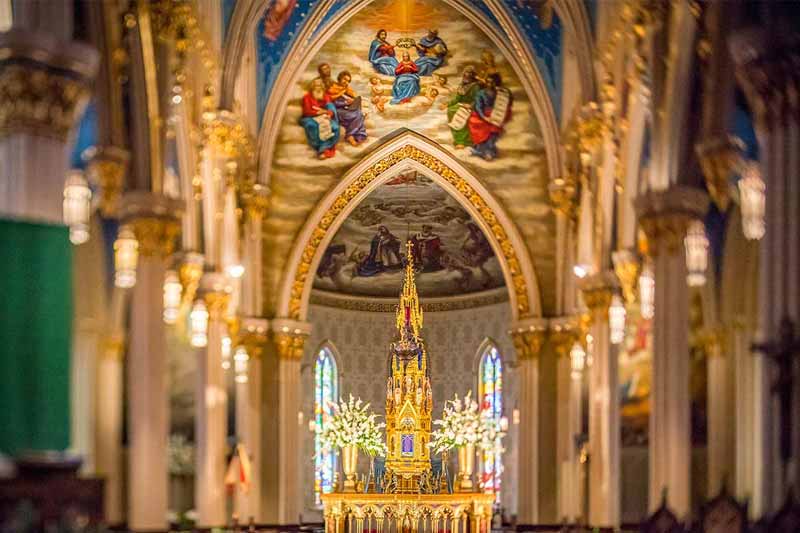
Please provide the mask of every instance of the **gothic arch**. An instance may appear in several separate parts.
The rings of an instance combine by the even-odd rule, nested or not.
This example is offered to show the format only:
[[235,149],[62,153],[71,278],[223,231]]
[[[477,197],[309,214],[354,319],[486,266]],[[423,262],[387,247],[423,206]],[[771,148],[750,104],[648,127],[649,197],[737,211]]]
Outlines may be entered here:
[[[352,0],[329,21],[323,22],[325,12],[336,0],[322,0],[310,14],[309,21],[303,26],[283,64],[264,111],[258,137],[259,181],[268,185],[275,147],[280,129],[271,126],[281,123],[291,94],[290,89],[315,55],[346,21],[370,4],[372,0]],[[486,4],[502,26],[502,31],[486,22],[483,15],[466,0],[442,0],[457,10],[484,32],[503,54],[521,81],[541,128],[550,180],[560,175],[562,156],[559,144],[559,127],[554,108],[541,73],[537,68],[533,53],[502,6],[498,2],[490,1]],[[259,19],[270,4],[270,0],[250,0],[237,3],[223,50],[223,70],[221,84],[220,107],[226,109],[232,108],[235,84],[241,64],[246,39],[253,38]],[[559,4],[555,4],[558,14],[569,19],[568,29],[576,28],[575,11],[569,12]],[[581,50],[591,49],[591,43],[585,43],[587,36],[585,30],[575,36],[582,43]],[[579,65],[583,71],[592,65],[583,60]],[[592,73],[581,72],[581,79],[591,79]]]
[[322,198],[306,221],[294,242],[279,285],[276,312],[277,316],[300,320],[306,320],[314,275],[325,249],[345,219],[360,202],[380,185],[393,177],[397,170],[412,168],[424,174],[456,199],[473,218],[486,236],[499,260],[509,294],[513,320],[531,316],[541,316],[541,306],[538,282],[529,253],[520,234],[500,204],[480,181],[458,161],[432,141],[411,131],[404,131],[370,153],[344,175],[339,183]]

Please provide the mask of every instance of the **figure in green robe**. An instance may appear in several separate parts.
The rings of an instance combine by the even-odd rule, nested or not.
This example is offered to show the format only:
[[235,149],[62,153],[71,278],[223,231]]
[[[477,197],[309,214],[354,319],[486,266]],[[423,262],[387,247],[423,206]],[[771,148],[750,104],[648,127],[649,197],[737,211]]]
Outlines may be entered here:
[[480,85],[476,78],[475,70],[471,67],[467,67],[462,74],[462,82],[455,93],[447,104],[447,112],[448,124],[452,132],[454,144],[456,148],[462,148],[473,144],[467,122],[473,106],[477,94],[480,90]]

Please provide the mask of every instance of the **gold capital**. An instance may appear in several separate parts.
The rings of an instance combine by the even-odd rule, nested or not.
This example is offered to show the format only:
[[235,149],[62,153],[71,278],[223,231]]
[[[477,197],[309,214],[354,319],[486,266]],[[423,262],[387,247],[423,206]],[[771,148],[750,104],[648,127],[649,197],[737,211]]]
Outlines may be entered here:
[[163,217],[148,216],[131,219],[130,223],[139,244],[139,253],[146,257],[150,256],[167,257],[174,251],[175,246],[175,242],[180,232],[180,223],[175,219]]
[[274,335],[276,345],[278,352],[279,359],[284,360],[302,360],[304,345],[307,335],[301,333],[281,332],[276,332]]
[[518,360],[536,359],[539,355],[546,336],[546,330],[542,329],[528,329],[524,330],[511,331],[512,337]]
[[639,218],[640,224],[647,238],[647,253],[653,256],[657,256],[663,251],[669,254],[675,254],[683,245],[683,241],[690,223],[697,218],[702,218],[708,209],[709,197],[704,191],[693,187],[677,185],[665,190],[649,192],[636,199],[636,207]]
[[614,270],[619,280],[624,298],[628,305],[636,301],[637,297],[638,278],[641,271],[641,264],[637,255],[629,250],[621,250],[613,253]]
[[731,177],[740,167],[742,163],[744,144],[739,138],[731,135],[726,135],[721,137],[709,139],[697,145],[696,150],[701,166],[709,193],[712,199],[722,212],[726,211],[730,200]]
[[91,182],[98,186],[100,193],[99,209],[105,218],[116,218],[119,213],[119,206],[124,188],[125,174],[129,156],[127,151],[114,147],[106,147],[97,151],[92,157],[88,164],[88,175]]

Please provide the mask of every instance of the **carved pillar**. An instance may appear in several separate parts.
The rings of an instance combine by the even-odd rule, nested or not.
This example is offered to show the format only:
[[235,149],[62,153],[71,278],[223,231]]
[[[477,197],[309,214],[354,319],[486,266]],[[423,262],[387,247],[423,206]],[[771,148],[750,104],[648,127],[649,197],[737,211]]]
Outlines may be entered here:
[[619,289],[615,275],[610,272],[601,272],[583,280],[581,287],[583,300],[590,312],[590,332],[592,339],[589,351],[592,361],[588,369],[589,446],[589,523],[595,526],[618,527],[620,519],[620,417],[618,375],[618,354],[616,345],[611,345],[608,310],[613,296]]
[[546,321],[541,319],[528,319],[517,324],[511,331],[518,364],[520,398],[519,403],[520,420],[519,425],[519,449],[518,460],[519,464],[518,493],[518,522],[522,524],[536,524],[539,516],[539,437],[539,358],[542,346],[546,336]]
[[259,508],[261,497],[261,484],[263,459],[261,449],[262,414],[261,409],[262,385],[262,360],[267,340],[268,324],[265,319],[247,316],[241,319],[239,343],[245,346],[249,357],[247,373],[247,383],[236,383],[236,425],[238,442],[244,445],[250,457],[253,475],[253,479],[248,493],[238,492],[235,505],[235,510],[241,522],[249,522],[251,517],[255,520],[259,515]]
[[559,472],[558,495],[558,517],[573,522],[583,517],[583,485],[581,481],[581,466],[579,454],[576,444],[576,437],[582,433],[582,371],[574,371],[570,355],[571,349],[581,337],[577,317],[566,317],[559,319],[551,319],[550,328],[550,339],[557,356],[557,459]]
[[[797,89],[800,83],[798,34],[796,28],[778,26],[740,30],[729,39],[730,51],[736,65],[736,76],[755,115],[761,173],[766,186],[765,234],[760,243],[758,326],[755,341],[777,340],[780,320],[786,315],[797,324],[800,319],[800,246],[796,235],[800,234],[800,223],[796,214],[800,209],[800,159],[797,148],[800,143],[800,102]],[[785,488],[798,482],[800,462],[800,380],[794,379],[794,428],[792,456],[787,465],[782,464],[778,445],[780,434],[777,399],[770,390],[778,375],[773,363],[758,355],[754,368],[754,402],[758,409],[755,413],[754,432],[762,437],[753,447],[751,459],[753,511],[758,515],[776,510],[783,500]],[[785,6],[777,4],[770,6],[770,16],[776,20],[794,20],[781,13]]]
[[275,385],[277,392],[277,432],[273,428],[263,433],[277,434],[276,446],[268,450],[277,460],[277,519],[281,525],[299,524],[302,500],[300,492],[301,464],[305,459],[301,457],[300,434],[301,429],[298,424],[298,414],[300,410],[300,367],[306,338],[310,332],[310,324],[286,319],[274,319],[272,323],[273,340],[277,357],[276,364],[277,368]]
[[164,197],[140,192],[127,195],[123,207],[123,220],[131,224],[139,245],[139,258],[136,284],[133,289],[130,316],[130,336],[127,372],[129,444],[128,461],[128,526],[132,531],[165,530],[168,501],[167,443],[169,427],[167,381],[168,375],[165,329],[162,318],[163,286],[167,258],[172,253],[180,226],[176,219],[168,215],[178,210],[174,202]]
[[734,424],[730,423],[737,418],[732,403],[732,391],[730,357],[723,349],[725,345],[723,332],[718,329],[709,329],[702,332],[699,341],[707,359],[708,423],[707,429],[708,439],[707,447],[708,467],[708,498],[715,497],[734,473],[733,464]]
[[242,196],[246,215],[243,236],[243,262],[245,270],[242,282],[242,293],[241,308],[244,313],[251,316],[259,316],[263,311],[262,266],[262,228],[263,220],[266,215],[269,197],[267,187],[256,183],[244,186]]
[[196,415],[195,422],[196,462],[195,495],[195,508],[197,512],[197,523],[202,527],[220,527],[226,524],[226,493],[224,483],[226,463],[227,415],[227,392],[222,364],[222,339],[227,333],[228,326],[225,318],[231,292],[227,277],[219,273],[206,273],[200,280],[200,294],[204,299],[209,316],[208,323],[207,346],[203,349],[198,350],[197,388],[195,394]]
[[653,255],[655,287],[655,312],[653,322],[653,377],[651,393],[650,444],[650,484],[649,505],[653,511],[661,504],[663,490],[668,490],[668,503],[679,517],[688,517],[690,510],[690,488],[691,442],[689,377],[690,367],[688,332],[688,292],[684,240],[687,228],[691,221],[703,216],[708,206],[708,196],[700,190],[682,186],[674,186],[669,189],[640,196],[636,202],[640,223],[648,238],[648,253]]
[[68,139],[89,98],[91,85],[97,69],[98,57],[94,49],[81,43],[60,41],[52,35],[15,28],[0,35],[0,48],[3,52],[0,62],[0,175],[0,216],[62,224],[63,187],[68,167]]

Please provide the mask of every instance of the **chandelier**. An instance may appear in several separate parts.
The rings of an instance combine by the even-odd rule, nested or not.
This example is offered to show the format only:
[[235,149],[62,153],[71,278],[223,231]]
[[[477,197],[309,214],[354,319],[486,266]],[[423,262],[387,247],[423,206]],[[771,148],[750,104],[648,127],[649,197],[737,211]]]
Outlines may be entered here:
[[586,364],[586,353],[580,343],[576,342],[572,347],[570,351],[571,373],[572,380],[580,380]]
[[73,170],[68,173],[63,192],[63,221],[69,228],[69,237],[71,242],[76,245],[83,244],[89,240],[89,223],[91,212],[91,203],[92,193],[84,174],[81,170]]
[[178,317],[182,294],[182,286],[175,271],[170,270],[166,274],[163,289],[163,319],[166,324],[174,324]]
[[207,335],[209,314],[205,304],[202,299],[196,300],[190,313],[190,342],[193,347],[206,347],[208,340]]
[[708,264],[708,254],[709,242],[705,230],[705,226],[701,220],[693,220],[688,227],[687,234],[684,240],[686,255],[686,264],[688,272],[687,279],[687,284],[691,287],[696,287],[704,285],[706,281],[706,272]]
[[745,238],[749,240],[759,240],[765,235],[765,184],[762,178],[758,164],[754,162],[750,162],[745,165],[743,174],[738,183],[740,198],[740,206],[742,217],[742,227]]
[[114,244],[115,278],[115,285],[120,288],[130,288],[134,286],[136,282],[136,271],[138,260],[138,249],[139,245],[133,231],[129,226],[125,225],[119,229],[118,236]]
[[642,272],[639,277],[639,289],[640,309],[642,317],[646,319],[653,319],[654,313],[655,281],[651,263],[648,260],[643,266]]
[[612,298],[609,310],[609,318],[610,338],[611,344],[619,344],[624,340],[626,317],[626,311],[621,298],[617,293]]

